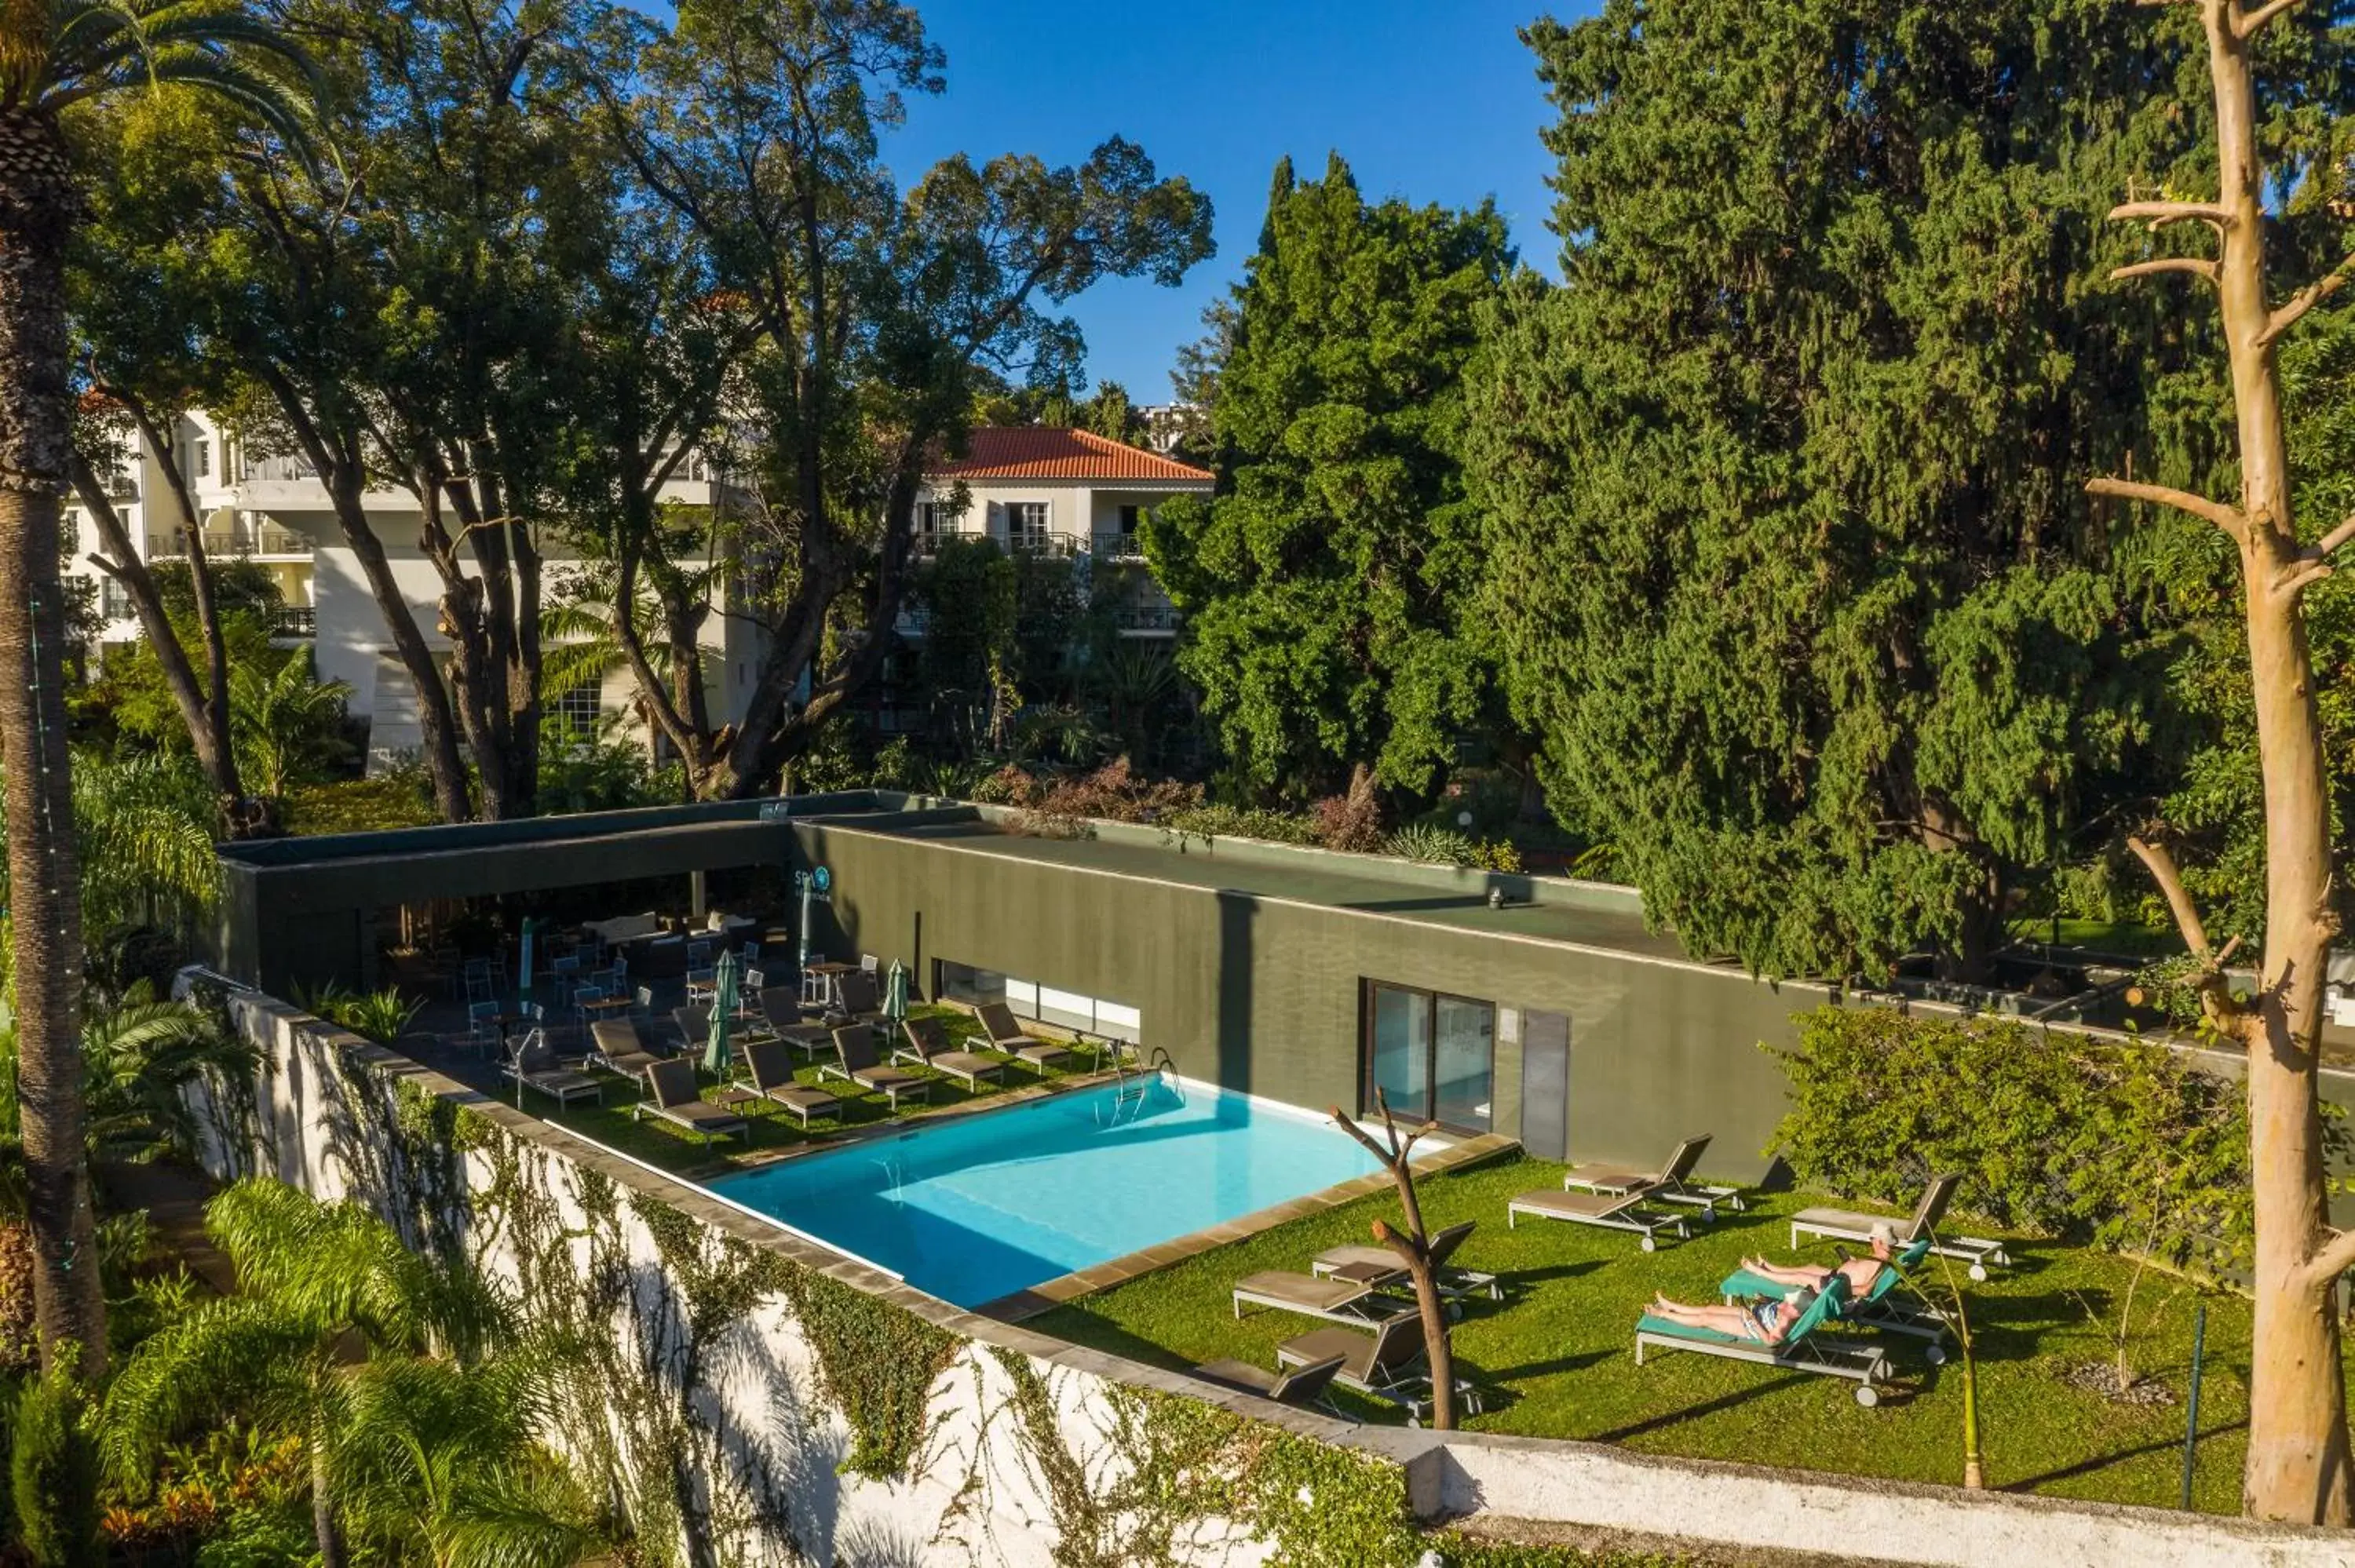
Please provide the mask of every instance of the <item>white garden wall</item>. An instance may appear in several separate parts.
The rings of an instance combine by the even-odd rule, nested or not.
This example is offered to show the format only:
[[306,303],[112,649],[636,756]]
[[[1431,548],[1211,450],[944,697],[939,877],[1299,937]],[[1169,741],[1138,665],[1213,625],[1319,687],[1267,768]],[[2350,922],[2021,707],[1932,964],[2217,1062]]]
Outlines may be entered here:
[[[677,1540],[687,1563],[1044,1565],[1064,1562],[1410,1563],[1433,1545],[1408,1517],[1455,1522],[1476,1536],[1541,1541],[1563,1525],[1804,1553],[1972,1568],[2114,1563],[2153,1568],[2355,1564],[2355,1541],[2341,1533],[2261,1527],[2203,1517],[1665,1459],[1605,1446],[1363,1427],[1293,1412],[960,1311],[281,1003],[240,998],[232,1012],[269,1066],[250,1104],[218,1096],[206,1104],[206,1161],[218,1176],[269,1173],[324,1198],[353,1198],[386,1215],[420,1248],[463,1249],[542,1310],[613,1349],[573,1376],[567,1436],[586,1467],[612,1478],[646,1535]],[[940,1360],[897,1479],[871,1479],[845,1468],[865,1431],[827,1378],[889,1372],[876,1361],[906,1355],[901,1330],[924,1338]],[[811,1292],[879,1324],[876,1349],[796,1305]]]

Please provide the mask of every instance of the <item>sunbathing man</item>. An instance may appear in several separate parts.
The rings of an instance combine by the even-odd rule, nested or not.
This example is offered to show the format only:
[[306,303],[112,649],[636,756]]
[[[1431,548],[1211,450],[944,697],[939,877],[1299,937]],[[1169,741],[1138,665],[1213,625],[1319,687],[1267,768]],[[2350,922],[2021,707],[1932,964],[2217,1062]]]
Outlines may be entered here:
[[1692,1306],[1657,1296],[1646,1309],[1651,1315],[1687,1326],[1700,1328],[1732,1337],[1745,1338],[1769,1347],[1779,1345],[1806,1309],[1809,1293],[1795,1288],[1787,1298],[1764,1299],[1742,1305]]
[[1745,1272],[1782,1286],[1817,1288],[1835,1272],[1846,1277],[1850,1300],[1863,1300],[1879,1279],[1882,1269],[1892,1265],[1893,1231],[1888,1224],[1876,1224],[1870,1229],[1870,1255],[1849,1259],[1834,1267],[1808,1265],[1776,1266],[1758,1257],[1744,1257],[1741,1266]]

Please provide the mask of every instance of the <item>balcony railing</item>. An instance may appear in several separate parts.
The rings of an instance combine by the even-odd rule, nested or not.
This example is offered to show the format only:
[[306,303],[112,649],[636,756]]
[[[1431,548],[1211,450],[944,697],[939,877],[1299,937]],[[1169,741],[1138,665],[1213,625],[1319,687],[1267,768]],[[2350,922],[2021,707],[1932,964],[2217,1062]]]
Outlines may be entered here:
[[245,481],[289,482],[316,479],[316,471],[307,459],[300,456],[288,455],[248,460],[241,465]]
[[1007,544],[1013,553],[1028,556],[1050,557],[1071,557],[1077,554],[1075,540],[1070,535],[1043,532],[1023,532],[1011,535]]
[[279,638],[309,639],[316,636],[316,612],[314,607],[287,607],[277,611],[272,620],[271,635]]
[[[207,529],[200,535],[207,556],[245,559],[256,556],[313,556],[315,545],[306,535],[274,525],[265,524],[258,531]],[[174,529],[168,555],[185,556],[187,553],[188,530]]]
[[1138,561],[1145,558],[1137,534],[1125,532],[1098,532],[1093,536],[1093,554],[1099,560]]
[[1180,612],[1174,606],[1146,604],[1137,605],[1122,605],[1114,610],[1114,624],[1122,630],[1143,631],[1175,631],[1182,620]]

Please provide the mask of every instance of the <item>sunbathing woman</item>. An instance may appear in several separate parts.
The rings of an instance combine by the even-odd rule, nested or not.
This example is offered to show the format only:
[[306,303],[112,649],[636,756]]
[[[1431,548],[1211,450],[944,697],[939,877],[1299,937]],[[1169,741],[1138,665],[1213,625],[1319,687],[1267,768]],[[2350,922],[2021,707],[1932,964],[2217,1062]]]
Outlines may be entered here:
[[1846,1277],[1849,1298],[1861,1301],[1878,1281],[1882,1268],[1891,1264],[1893,1232],[1887,1224],[1877,1224],[1870,1231],[1870,1255],[1849,1259],[1834,1268],[1809,1265],[1775,1266],[1755,1256],[1742,1259],[1742,1270],[1779,1285],[1817,1288],[1834,1272]]
[[1744,1305],[1692,1306],[1657,1296],[1646,1309],[1651,1315],[1680,1324],[1750,1340],[1769,1347],[1779,1345],[1806,1309],[1806,1294],[1795,1289],[1789,1298],[1771,1298]]

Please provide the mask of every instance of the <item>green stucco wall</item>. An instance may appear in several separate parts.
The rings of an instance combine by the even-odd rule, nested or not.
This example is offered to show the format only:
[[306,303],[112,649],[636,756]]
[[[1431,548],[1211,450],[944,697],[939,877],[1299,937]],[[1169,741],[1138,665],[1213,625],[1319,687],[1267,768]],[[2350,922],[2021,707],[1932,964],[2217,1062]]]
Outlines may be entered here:
[[[1657,1162],[1681,1136],[1714,1133],[1710,1169],[1754,1177],[1783,1105],[1782,1073],[1756,1044],[1792,1038],[1791,1013],[1821,1001],[1822,991],[1763,986],[1736,972],[1455,929],[1406,917],[1135,878],[824,822],[795,826],[803,861],[826,863],[834,877],[828,948],[904,961],[928,985],[933,959],[947,959],[1140,1008],[1148,1048],[1167,1052],[1183,1074],[1309,1107],[1358,1108],[1362,981],[1372,979],[1568,1015],[1571,1022],[1571,1143],[1575,1157]],[[1518,1134],[1518,1047],[1499,1039],[1494,1110],[1496,1130]]]

